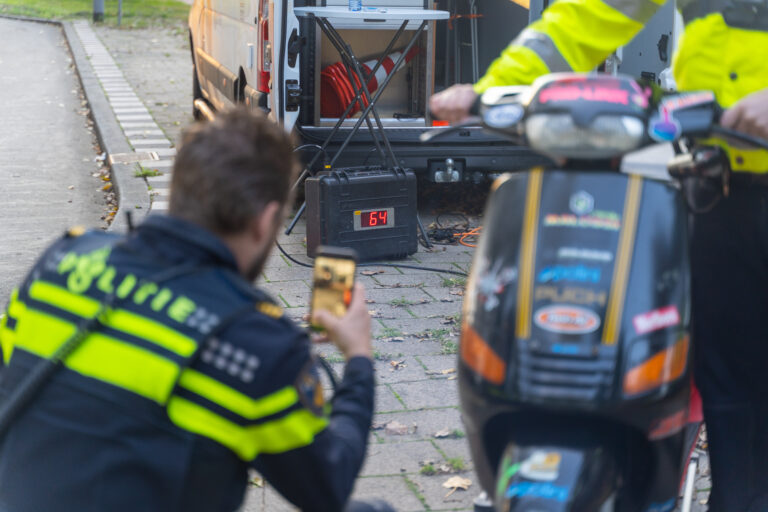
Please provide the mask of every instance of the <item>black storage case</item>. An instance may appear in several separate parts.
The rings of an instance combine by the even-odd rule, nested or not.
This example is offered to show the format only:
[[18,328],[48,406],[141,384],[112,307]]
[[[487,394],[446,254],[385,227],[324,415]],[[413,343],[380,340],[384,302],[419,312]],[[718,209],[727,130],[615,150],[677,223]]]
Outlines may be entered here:
[[[313,258],[320,244],[353,248],[358,252],[359,261],[403,258],[418,251],[417,220],[416,177],[412,171],[399,169],[383,169],[379,167],[347,168],[321,173],[305,180],[307,232],[307,255]],[[389,218],[392,225],[372,227],[361,227],[359,218],[362,213],[385,209],[393,214]]]

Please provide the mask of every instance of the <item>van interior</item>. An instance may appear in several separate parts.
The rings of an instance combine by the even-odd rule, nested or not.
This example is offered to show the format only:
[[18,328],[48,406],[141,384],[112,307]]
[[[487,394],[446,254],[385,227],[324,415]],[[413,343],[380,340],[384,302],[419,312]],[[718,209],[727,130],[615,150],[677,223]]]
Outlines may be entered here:
[[[427,108],[429,96],[455,83],[467,83],[476,80],[473,71],[479,70],[480,76],[491,62],[528,22],[528,10],[508,0],[404,0],[363,0],[364,7],[434,9],[445,10],[451,13],[451,20],[431,22],[416,43],[418,50],[410,62],[396,71],[376,106],[384,126],[403,128],[425,128],[433,125]],[[303,97],[300,126],[310,128],[332,127],[339,118],[322,111],[322,95],[334,93],[323,89],[321,72],[342,59],[313,20],[300,19],[301,31],[306,40],[301,59],[301,82]],[[339,33],[350,46],[361,63],[378,59],[396,32],[400,23],[387,23],[387,27],[360,22],[339,22],[331,20]],[[409,33],[419,25],[412,22],[394,46],[394,50],[402,50],[410,38]],[[347,6],[347,0],[324,0],[327,6]],[[310,0],[295,0],[295,6],[316,5]],[[344,126],[354,124],[354,118],[360,117],[358,112],[346,121]]]

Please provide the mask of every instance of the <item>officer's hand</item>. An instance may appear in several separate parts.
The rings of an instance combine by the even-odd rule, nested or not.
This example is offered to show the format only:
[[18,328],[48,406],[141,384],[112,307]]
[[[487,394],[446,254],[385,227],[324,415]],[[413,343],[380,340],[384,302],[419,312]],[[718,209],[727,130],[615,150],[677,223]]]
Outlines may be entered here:
[[356,283],[353,290],[351,302],[345,316],[339,318],[324,310],[314,311],[312,319],[313,323],[323,327],[326,331],[328,336],[347,359],[358,356],[372,358],[371,335],[371,319],[365,303],[365,292],[362,284]]
[[457,84],[431,97],[430,102],[430,109],[432,113],[436,118],[447,121],[453,124],[464,120],[469,116],[471,108],[476,100],[477,96],[471,84]]
[[768,139],[768,88],[751,94],[743,98],[730,108],[724,112],[721,118],[721,123],[724,127],[729,128],[757,137]]

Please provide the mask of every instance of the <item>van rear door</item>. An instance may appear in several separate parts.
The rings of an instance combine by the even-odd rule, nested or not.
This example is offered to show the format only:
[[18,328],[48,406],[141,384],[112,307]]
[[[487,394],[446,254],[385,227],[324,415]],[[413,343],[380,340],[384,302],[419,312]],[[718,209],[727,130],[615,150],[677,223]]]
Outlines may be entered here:
[[270,94],[270,108],[277,122],[283,126],[286,131],[291,131],[298,119],[301,99],[299,55],[296,50],[299,43],[299,22],[293,11],[294,5],[293,0],[273,0],[270,4],[270,38],[273,50],[272,83]]

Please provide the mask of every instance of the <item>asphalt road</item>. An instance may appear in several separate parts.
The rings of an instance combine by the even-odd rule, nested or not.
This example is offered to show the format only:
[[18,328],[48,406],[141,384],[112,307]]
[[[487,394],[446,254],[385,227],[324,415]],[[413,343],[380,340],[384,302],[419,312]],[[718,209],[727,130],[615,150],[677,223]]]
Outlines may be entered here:
[[94,136],[87,126],[86,108],[81,102],[81,90],[62,31],[58,26],[0,19],[0,163],[0,305],[4,310],[11,289],[20,281],[41,250],[70,226],[79,224],[91,227],[102,227],[105,223],[99,219],[104,214],[103,183],[95,174],[98,170]]

